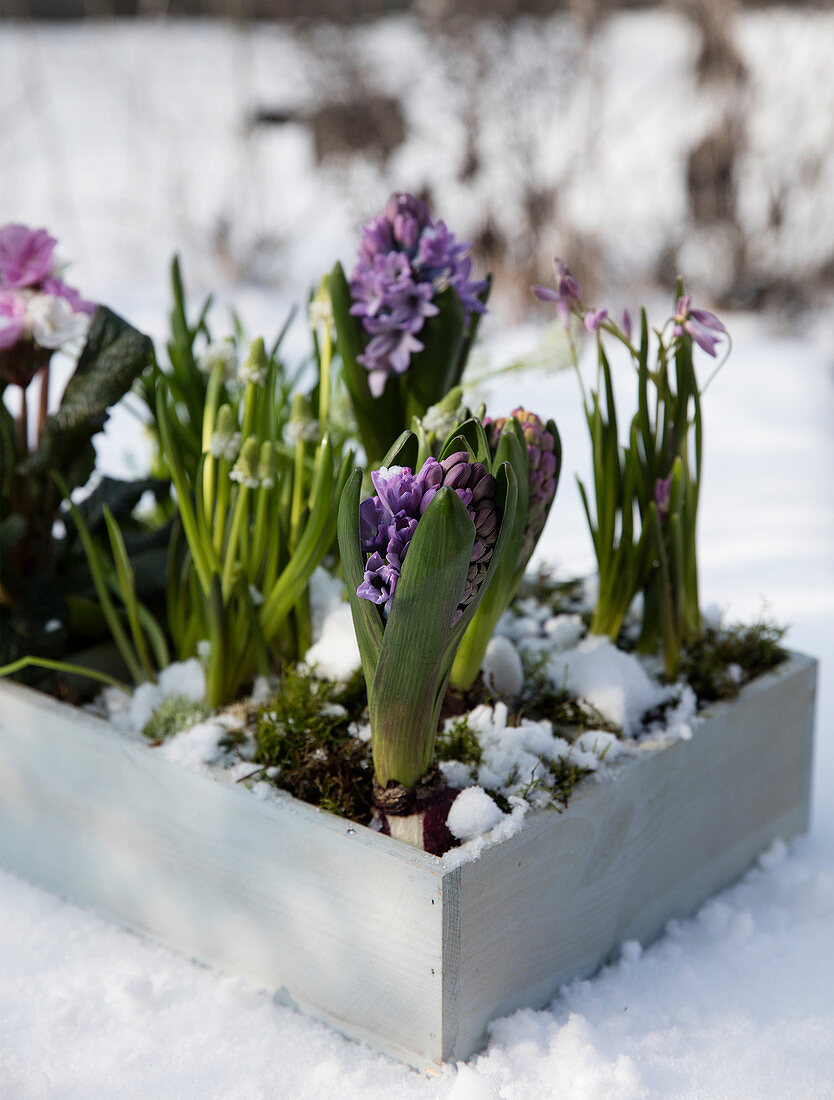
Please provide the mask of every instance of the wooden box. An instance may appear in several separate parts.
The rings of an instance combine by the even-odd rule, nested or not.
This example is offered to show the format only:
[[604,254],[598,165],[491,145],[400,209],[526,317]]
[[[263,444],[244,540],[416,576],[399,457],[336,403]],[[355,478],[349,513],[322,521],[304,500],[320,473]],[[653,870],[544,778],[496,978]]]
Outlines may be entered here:
[[567,980],[593,973],[626,940],[648,941],[742,873],[775,838],[800,834],[808,825],[816,662],[794,654],[776,671],[747,686],[735,702],[711,707],[690,741],[643,753],[608,776],[583,782],[565,813],[533,812],[522,833],[452,870],[441,860],[291,799],[264,803],[251,793],[183,769],[105,722],[13,683],[0,683],[0,865],[196,958],[272,990],[282,1001],[422,1070],[436,1070],[444,1060],[465,1059],[482,1044],[489,1020],[523,1006],[543,1007]]

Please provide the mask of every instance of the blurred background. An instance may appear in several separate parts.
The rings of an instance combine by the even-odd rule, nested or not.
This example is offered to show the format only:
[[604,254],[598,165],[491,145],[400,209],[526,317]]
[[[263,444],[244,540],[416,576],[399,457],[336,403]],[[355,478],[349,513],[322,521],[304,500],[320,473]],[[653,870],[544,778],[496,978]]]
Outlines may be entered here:
[[529,283],[548,280],[553,253],[567,257],[591,300],[600,295],[627,299],[684,271],[699,298],[727,308],[768,309],[788,318],[829,302],[834,286],[834,17],[831,4],[746,2],[742,0],[349,0],[0,0],[0,208],[3,218],[48,225],[74,262],[73,279],[88,295],[127,309],[164,301],[166,259],[177,248],[195,291],[234,285],[299,298],[336,256],[351,262],[358,228],[395,188],[416,191],[464,238],[474,242],[479,264],[495,272],[502,321],[530,312]]

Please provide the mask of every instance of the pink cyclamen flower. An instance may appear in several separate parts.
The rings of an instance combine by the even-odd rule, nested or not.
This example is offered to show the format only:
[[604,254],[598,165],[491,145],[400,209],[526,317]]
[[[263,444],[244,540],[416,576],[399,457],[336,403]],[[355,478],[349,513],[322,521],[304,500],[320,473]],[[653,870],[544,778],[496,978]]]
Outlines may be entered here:
[[676,302],[673,331],[675,336],[681,336],[684,332],[711,357],[716,358],[717,348],[722,336],[727,334],[727,329],[719,319],[710,311],[691,308],[691,294],[684,294]]
[[75,288],[70,286],[58,278],[49,277],[44,279],[41,288],[43,292],[66,300],[74,313],[83,313],[89,316],[93,315],[96,309],[96,303],[83,299],[79,291]]
[[21,224],[8,224],[0,228],[0,286],[7,288],[20,288],[34,286],[52,274],[54,264],[53,253],[57,241],[51,237],[45,228],[32,229]]
[[0,349],[8,349],[15,346],[24,334],[26,311],[26,303],[23,297],[19,294],[3,289],[0,293]]

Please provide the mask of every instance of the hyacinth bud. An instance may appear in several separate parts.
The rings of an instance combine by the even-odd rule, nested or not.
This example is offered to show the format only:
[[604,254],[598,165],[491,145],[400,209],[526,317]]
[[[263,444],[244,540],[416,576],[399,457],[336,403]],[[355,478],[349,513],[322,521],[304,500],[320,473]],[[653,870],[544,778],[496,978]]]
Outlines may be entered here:
[[[528,509],[520,560],[527,561],[543,529],[550,507],[555,495],[558,476],[557,441],[553,434],[536,414],[519,407],[510,414],[520,425],[527,445],[529,489]],[[487,430],[491,449],[494,453],[503,430],[509,418],[505,417],[493,421],[486,419],[484,425]]]
[[237,428],[237,423],[233,412],[229,404],[223,404],[218,411],[215,427],[209,446],[210,453],[217,459],[223,459],[228,462],[233,462],[239,453],[241,440],[241,435]]
[[452,489],[464,504],[475,526],[475,534],[465,586],[456,615],[476,597],[487,570],[498,535],[500,525],[496,499],[496,481],[484,465],[473,460],[467,451],[460,451],[449,456],[441,462],[430,457],[416,475],[407,467],[383,468],[373,474],[372,480],[377,493],[360,504],[360,535],[362,551],[368,556],[363,582],[356,591],[359,596],[388,608],[394,595],[402,564],[419,520],[441,487]]

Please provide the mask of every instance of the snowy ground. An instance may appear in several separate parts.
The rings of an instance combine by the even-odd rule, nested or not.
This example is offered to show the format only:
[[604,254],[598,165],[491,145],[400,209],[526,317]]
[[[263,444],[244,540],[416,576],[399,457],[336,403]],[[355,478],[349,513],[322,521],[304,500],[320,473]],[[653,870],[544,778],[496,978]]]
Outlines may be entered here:
[[[766,603],[774,617],[793,623],[790,644],[822,656],[813,832],[787,850],[778,846],[744,881],[707,904],[694,919],[675,923],[658,943],[644,951],[627,944],[619,961],[592,980],[566,988],[547,1011],[519,1013],[495,1024],[485,1053],[433,1080],[425,1079],[291,1012],[236,980],[207,970],[5,874],[0,874],[0,1095],[7,1097],[380,1097],[527,1100],[537,1097],[830,1097],[834,1088],[834,748],[834,692],[828,670],[834,657],[834,509],[830,477],[834,462],[834,384],[828,327],[798,338],[781,335],[759,318],[732,318],[737,350],[709,393],[706,416],[708,470],[702,525],[703,592],[732,614],[754,617]],[[502,381],[494,398],[502,406],[519,400],[556,415],[563,433],[568,464],[542,552],[568,571],[588,566],[588,546],[571,477],[586,453],[574,378],[567,373]]]

